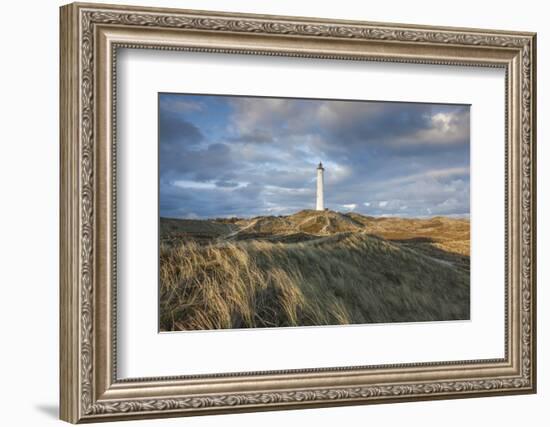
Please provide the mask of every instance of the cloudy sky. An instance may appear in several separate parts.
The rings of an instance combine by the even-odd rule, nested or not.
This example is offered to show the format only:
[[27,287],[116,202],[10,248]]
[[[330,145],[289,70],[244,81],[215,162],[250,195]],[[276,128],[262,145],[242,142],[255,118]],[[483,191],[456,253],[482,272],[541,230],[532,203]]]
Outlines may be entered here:
[[417,217],[440,215],[467,216],[469,212],[470,185],[469,106],[461,105],[351,101],[174,94],[159,94],[160,215],[164,217],[185,218],[242,217],[289,214],[302,209],[314,209],[316,166],[321,160],[325,168],[325,207],[342,212],[353,211],[370,215]]

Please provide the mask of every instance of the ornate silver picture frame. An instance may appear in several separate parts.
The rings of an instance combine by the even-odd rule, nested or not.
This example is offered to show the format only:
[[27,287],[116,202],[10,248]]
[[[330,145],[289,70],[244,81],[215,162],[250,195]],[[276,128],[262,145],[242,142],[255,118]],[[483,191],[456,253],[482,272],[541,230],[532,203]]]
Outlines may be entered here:
[[[60,418],[72,423],[299,408],[530,393],[536,392],[536,192],[535,147],[536,37],[533,33],[314,19],[76,3],[61,7],[60,118],[61,155],[60,284]],[[272,56],[455,66],[492,67],[503,69],[506,75],[502,96],[505,100],[505,175],[505,230],[504,313],[503,358],[396,364],[349,366],[181,376],[121,379],[117,374],[117,219],[116,200],[117,52],[121,49],[143,49]],[[491,174],[491,165],[484,165],[484,173]]]

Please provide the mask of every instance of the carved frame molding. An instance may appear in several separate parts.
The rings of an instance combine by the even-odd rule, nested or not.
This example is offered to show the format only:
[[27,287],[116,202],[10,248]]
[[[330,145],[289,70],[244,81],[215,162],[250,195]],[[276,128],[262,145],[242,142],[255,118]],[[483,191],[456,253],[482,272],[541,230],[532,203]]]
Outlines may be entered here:
[[[61,369],[61,419],[73,422],[305,407],[474,396],[507,393],[533,393],[536,384],[535,281],[535,34],[523,33],[312,19],[84,4],[71,4],[61,8]],[[103,139],[113,139],[116,127],[116,72],[116,50],[120,47],[184,50],[340,59],[505,67],[507,72],[507,199],[508,203],[506,238],[511,247],[507,255],[510,266],[506,313],[506,356],[503,360],[450,362],[392,366],[342,368],[211,376],[200,378],[166,378],[117,381],[116,373],[116,287],[104,285],[103,277],[113,276],[116,283],[116,202],[116,187],[111,179],[117,164],[112,142],[105,144]],[[186,387],[189,382],[208,384],[212,391],[197,393]],[[274,386],[242,387],[240,383],[249,385],[272,375]],[[193,42],[177,42],[177,37],[193,36]],[[283,386],[289,378],[300,386]],[[348,374],[344,382],[335,379]],[[103,174],[112,176],[104,181]]]

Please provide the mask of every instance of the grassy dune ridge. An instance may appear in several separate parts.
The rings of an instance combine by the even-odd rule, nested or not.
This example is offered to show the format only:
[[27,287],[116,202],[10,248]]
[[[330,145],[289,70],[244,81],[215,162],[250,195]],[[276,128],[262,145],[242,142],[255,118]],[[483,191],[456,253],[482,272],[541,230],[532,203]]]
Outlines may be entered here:
[[263,217],[248,219],[191,220],[161,219],[160,282],[160,326],[163,331],[372,323],[469,319],[469,221],[438,218],[423,220],[395,218],[380,219],[354,214],[342,214],[330,211],[302,211],[286,217]]

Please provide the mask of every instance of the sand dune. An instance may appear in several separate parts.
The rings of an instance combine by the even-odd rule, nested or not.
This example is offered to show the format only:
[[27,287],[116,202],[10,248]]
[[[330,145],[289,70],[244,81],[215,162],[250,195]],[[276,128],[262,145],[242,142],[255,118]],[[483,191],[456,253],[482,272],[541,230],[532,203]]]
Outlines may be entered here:
[[292,326],[469,319],[469,220],[440,217],[426,219],[378,218],[351,213],[305,210],[292,215],[206,220],[182,220],[161,218],[160,294],[162,330],[179,330]]

